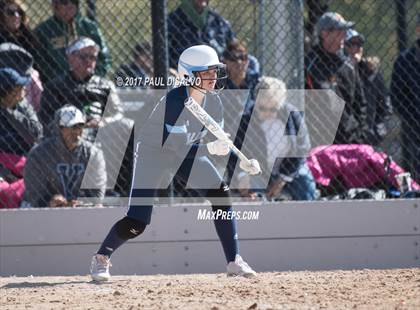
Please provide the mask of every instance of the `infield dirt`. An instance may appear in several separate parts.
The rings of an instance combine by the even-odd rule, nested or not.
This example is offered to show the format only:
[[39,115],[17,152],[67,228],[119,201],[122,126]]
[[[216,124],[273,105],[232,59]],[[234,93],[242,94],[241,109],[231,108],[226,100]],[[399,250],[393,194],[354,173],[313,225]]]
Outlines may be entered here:
[[114,276],[110,282],[99,284],[90,281],[89,276],[47,277],[14,277],[0,278],[0,309],[176,309],[351,309],[420,309],[420,268],[414,269],[334,271],[302,272],[282,272],[260,273],[256,279],[230,278],[223,274],[162,275],[148,276]]

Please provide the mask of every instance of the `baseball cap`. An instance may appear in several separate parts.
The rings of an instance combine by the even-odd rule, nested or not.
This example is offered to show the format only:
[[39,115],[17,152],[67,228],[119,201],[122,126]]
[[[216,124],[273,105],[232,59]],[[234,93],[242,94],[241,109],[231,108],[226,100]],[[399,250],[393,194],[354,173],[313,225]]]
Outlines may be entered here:
[[92,47],[92,46],[99,50],[99,46],[96,43],[96,42],[91,39],[87,37],[81,37],[71,42],[66,51],[66,54],[69,55],[77,51],[78,51],[87,47]]
[[350,28],[354,26],[355,23],[351,21],[346,21],[339,13],[333,12],[325,12],[319,19],[316,25],[316,29],[317,29],[319,34],[322,30],[334,29],[338,29],[345,30]]
[[353,29],[348,29],[346,35],[345,42],[348,42],[354,38],[358,38],[360,40],[361,44],[364,44],[365,40],[365,37],[360,33]]
[[30,77],[23,76],[18,72],[12,68],[8,67],[6,68],[1,68],[0,71],[0,95],[3,96],[9,92],[9,91],[18,86],[25,86],[31,81]]
[[56,111],[56,117],[58,124],[58,126],[63,127],[72,127],[78,124],[85,124],[86,120],[84,114],[79,109],[72,105],[66,105]]

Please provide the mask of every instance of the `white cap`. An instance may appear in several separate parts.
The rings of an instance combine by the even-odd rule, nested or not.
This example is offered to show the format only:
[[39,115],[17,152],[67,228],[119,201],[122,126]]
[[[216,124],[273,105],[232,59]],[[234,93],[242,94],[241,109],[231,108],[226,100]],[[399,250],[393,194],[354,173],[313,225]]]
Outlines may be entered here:
[[56,115],[58,121],[58,125],[61,127],[72,127],[78,124],[85,124],[86,120],[84,114],[78,109],[75,106],[71,105],[67,105],[57,110]]
[[84,48],[89,47],[95,47],[99,52],[99,46],[91,39],[87,37],[81,37],[71,42],[66,51],[66,54],[69,55]]

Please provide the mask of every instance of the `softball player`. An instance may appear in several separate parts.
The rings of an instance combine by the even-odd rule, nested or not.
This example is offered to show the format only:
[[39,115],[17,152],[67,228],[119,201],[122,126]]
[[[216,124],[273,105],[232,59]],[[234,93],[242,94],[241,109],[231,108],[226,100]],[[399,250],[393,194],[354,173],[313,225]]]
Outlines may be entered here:
[[[220,209],[229,212],[231,208],[229,189],[209,159],[208,155],[225,156],[230,153],[229,145],[225,141],[218,140],[205,144],[200,143],[201,139],[206,135],[207,131],[203,126],[184,106],[185,100],[190,96],[196,100],[219,124],[223,125],[223,108],[220,100],[216,93],[216,89],[223,89],[221,85],[227,78],[224,64],[220,63],[216,51],[211,47],[204,45],[198,45],[186,49],[181,55],[178,62],[178,72],[184,78],[192,82],[191,86],[182,86],[172,89],[157,105],[144,125],[139,143],[137,143],[136,158],[129,208],[126,216],[120,220],[113,226],[96,254],[92,257],[91,274],[94,281],[105,281],[109,279],[110,257],[115,250],[128,240],[136,237],[142,233],[150,222],[155,192],[163,177],[168,181],[170,176],[175,174],[187,184],[191,185],[212,202],[213,211]],[[241,257],[239,253],[235,219],[224,219],[216,218],[214,222],[216,230],[223,247],[227,262],[227,275],[238,276],[252,277],[256,274]],[[261,170],[257,161],[252,160],[248,162],[240,161],[240,168],[251,174],[256,174]],[[223,199],[223,205],[216,205],[214,198]],[[174,165],[178,158],[179,168]],[[194,83],[194,78],[198,78],[198,83]],[[138,205],[135,201],[142,201]]]

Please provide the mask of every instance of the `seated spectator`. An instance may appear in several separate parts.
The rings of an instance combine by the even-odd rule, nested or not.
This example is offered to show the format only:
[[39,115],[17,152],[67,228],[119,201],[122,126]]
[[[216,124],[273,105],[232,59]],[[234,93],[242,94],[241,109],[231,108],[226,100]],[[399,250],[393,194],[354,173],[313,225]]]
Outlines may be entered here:
[[81,37],[70,44],[67,51],[69,70],[46,84],[41,101],[40,119],[44,126],[47,136],[51,135],[50,125],[56,110],[66,104],[72,104],[85,113],[87,119],[84,132],[85,138],[94,142],[100,127],[104,137],[113,142],[102,149],[107,163],[108,180],[113,180],[112,175],[119,174],[121,164],[119,160],[124,157],[124,161],[122,167],[118,192],[125,194],[129,191],[131,179],[132,149],[132,139],[125,155],[125,150],[122,146],[130,139],[131,123],[123,117],[121,104],[113,82],[95,74],[96,62],[99,51],[98,45],[88,37]]
[[104,38],[97,24],[86,17],[81,16],[79,9],[79,0],[52,0],[52,4],[53,16],[49,18],[36,27],[35,32],[41,45],[39,68],[41,72],[41,76],[44,83],[48,82],[64,72],[68,71],[68,64],[66,60],[66,50],[71,42],[80,37],[85,36],[91,38],[99,47],[99,51],[95,73],[100,76],[105,76],[111,65],[111,58]]
[[[106,124],[122,118],[121,104],[113,83],[107,79],[99,76],[95,74],[97,62],[97,58],[99,54],[99,47],[91,38],[83,37],[72,42],[67,49],[68,70],[46,84],[41,102],[41,109],[39,113],[40,119],[46,130],[46,135],[50,135],[48,128],[54,117],[55,111],[66,104],[72,104],[85,113],[87,117],[87,122],[85,127],[96,129]],[[109,112],[107,118],[102,118],[106,105]],[[94,135],[89,138],[95,139]]]
[[39,44],[35,36],[28,26],[28,20],[23,3],[19,0],[0,0],[0,44],[5,43],[13,43],[23,48],[37,59],[39,48]]
[[42,136],[42,127],[34,110],[27,102],[24,98],[25,92],[25,86],[29,83],[30,78],[21,75],[15,70],[11,68],[2,68],[0,71],[0,152],[15,154],[20,155],[25,155],[31,148]]
[[[31,207],[35,208],[46,207],[71,207],[82,204],[77,198],[88,197],[95,199],[95,204],[100,205],[101,200],[104,196],[106,184],[106,176],[105,163],[102,151],[82,138],[82,131],[86,122],[84,114],[74,106],[66,105],[58,110],[55,115],[55,130],[53,136],[44,140],[29,153],[24,172],[24,179],[26,188],[22,207]],[[96,184],[96,189],[81,189],[82,182],[85,177],[90,184]]]
[[170,67],[177,68],[177,62],[183,50],[194,45],[207,44],[214,48],[220,57],[221,57],[228,44],[235,36],[231,28],[230,23],[213,10],[208,7],[209,0],[182,0],[178,8],[169,14],[168,19],[168,38],[169,60]]
[[32,55],[23,48],[15,44],[11,43],[4,43],[0,45],[0,68],[5,67],[10,67],[16,70],[20,74],[31,78],[25,89],[26,91],[26,99],[32,106],[37,113],[40,108],[41,95],[43,91],[43,87],[42,83],[40,79],[39,72],[33,68],[33,59]]
[[380,61],[378,57],[364,57],[364,47],[365,39],[363,35],[352,29],[347,31],[345,43],[345,52],[350,58],[352,62],[359,74],[367,103],[367,133],[369,144],[377,146],[382,142],[387,133],[386,123],[389,119],[392,112],[392,107],[383,75],[380,69]]
[[145,43],[140,43],[135,46],[133,52],[133,61],[129,64],[122,64],[118,69],[115,74],[115,79],[122,78],[124,82],[127,77],[138,78],[142,81],[138,86],[144,86],[144,82],[145,78],[153,75],[153,70],[152,47],[150,43],[144,42]]
[[246,89],[251,91],[251,98],[253,99],[254,90],[259,81],[260,73],[260,68],[258,60],[253,56],[249,54],[245,43],[238,40],[239,39],[234,39],[228,44],[227,48],[223,54],[223,61],[226,65],[228,75],[228,79],[226,85],[226,89]]
[[32,146],[41,138],[42,132],[42,127],[34,111],[24,98],[24,89],[30,79],[21,75],[15,70],[11,68],[2,68],[0,71],[0,208],[14,208],[18,207],[24,191],[24,185],[22,177],[23,167],[26,160],[25,156]]
[[249,55],[245,44],[237,39],[233,39],[228,45],[223,55],[222,61],[226,64],[226,69],[228,74],[228,78],[226,82],[226,89],[237,90],[242,90],[247,93],[245,94],[234,91],[230,92],[224,92],[221,94],[227,98],[222,101],[228,102],[224,107],[225,129],[233,138],[235,136],[238,124],[238,119],[240,119],[244,111],[246,105],[253,104],[248,102],[254,100],[254,90],[260,78],[260,72],[258,60],[254,56]]
[[[265,186],[264,180],[269,180],[268,187],[261,192],[269,199],[311,200],[315,198],[315,182],[303,158],[287,157],[287,154],[304,154],[310,150],[309,138],[302,114],[294,106],[287,102],[287,93],[285,84],[280,80],[270,77],[262,77],[256,88],[257,95],[255,104],[249,107],[243,118],[238,136],[235,140],[235,145],[242,147],[242,151],[249,156],[255,157],[261,165],[262,174],[255,176],[240,173],[238,182],[241,196],[254,198],[256,193],[262,191],[254,189]],[[228,165],[230,173],[237,163],[231,158]],[[296,136],[296,139],[287,139],[286,143],[283,138],[282,128],[285,128],[284,136]],[[242,145],[245,140],[253,142]]]

